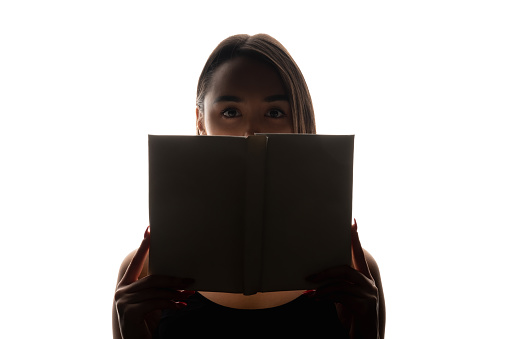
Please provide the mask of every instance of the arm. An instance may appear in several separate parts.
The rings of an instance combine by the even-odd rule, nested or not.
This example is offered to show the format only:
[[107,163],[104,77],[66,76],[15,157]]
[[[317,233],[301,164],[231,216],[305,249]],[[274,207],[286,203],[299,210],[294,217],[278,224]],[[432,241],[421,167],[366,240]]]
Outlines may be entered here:
[[379,310],[378,308],[379,335],[380,339],[384,339],[386,315],[384,294],[383,291],[380,273],[378,266],[373,256],[364,249],[363,250],[368,267],[374,280],[376,286],[378,290],[378,302]]
[[[113,302],[112,315],[113,339],[122,339],[122,338],[118,321],[118,317],[115,300]],[[137,250],[134,250],[126,256],[121,265],[119,271],[117,279],[117,286],[118,286],[132,260]],[[143,265],[142,271],[139,277],[140,279],[148,275],[148,265],[146,259]]]
[[357,231],[357,223],[352,226],[352,259],[353,267],[346,265],[334,267],[307,278],[311,281],[322,285],[310,296],[323,300],[328,300],[335,303],[339,318],[350,331],[350,339],[383,339],[385,328],[385,304],[379,271],[376,262],[370,254],[362,249]]
[[158,323],[162,309],[179,309],[187,305],[179,301],[188,297],[195,292],[182,290],[192,282],[190,279],[183,279],[163,276],[147,275],[147,259],[150,242],[150,233],[148,227],[144,239],[136,252],[128,255],[122,264],[119,273],[119,280],[116,288],[112,315],[113,339],[152,339],[152,334]]

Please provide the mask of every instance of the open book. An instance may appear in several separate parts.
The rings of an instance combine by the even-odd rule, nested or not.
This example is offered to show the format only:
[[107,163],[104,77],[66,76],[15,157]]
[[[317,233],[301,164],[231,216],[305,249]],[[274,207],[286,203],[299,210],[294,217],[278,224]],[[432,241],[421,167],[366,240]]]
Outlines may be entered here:
[[258,292],[310,289],[317,286],[304,278],[328,268],[351,263],[350,234],[351,218],[354,135],[261,134],[247,137],[215,136],[169,136],[149,135],[149,211],[151,230],[151,243],[149,261],[149,273],[194,279],[193,290],[254,294]]

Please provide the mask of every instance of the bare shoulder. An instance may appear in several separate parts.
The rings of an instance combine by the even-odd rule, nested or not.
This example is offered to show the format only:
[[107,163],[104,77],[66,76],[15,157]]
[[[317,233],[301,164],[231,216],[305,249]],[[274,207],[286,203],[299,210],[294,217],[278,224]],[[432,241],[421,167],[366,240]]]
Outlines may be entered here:
[[380,272],[378,265],[375,259],[368,251],[363,248],[364,255],[370,271],[377,284],[377,286],[381,285],[381,281]]
[[378,290],[379,300],[379,330],[380,338],[383,339],[385,335],[386,310],[385,307],[385,299],[383,290],[382,285],[380,271],[377,263],[373,256],[367,251],[363,249],[366,261],[368,265],[371,274],[375,282],[376,286]]
[[[117,283],[121,280],[130,264],[133,258],[137,251],[137,249],[131,252],[125,257],[120,266],[117,281]],[[144,277],[148,275],[148,255],[147,258],[144,263],[142,271],[139,278],[140,278]]]

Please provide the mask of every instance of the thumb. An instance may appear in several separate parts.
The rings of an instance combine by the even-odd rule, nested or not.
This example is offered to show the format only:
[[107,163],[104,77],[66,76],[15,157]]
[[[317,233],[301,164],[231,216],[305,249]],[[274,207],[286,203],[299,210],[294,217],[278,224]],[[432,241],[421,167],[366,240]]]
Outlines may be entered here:
[[121,281],[121,285],[123,283],[131,284],[130,283],[137,281],[142,271],[144,263],[148,254],[150,245],[150,226],[148,226],[145,232],[144,238],[137,251],[133,257]]
[[353,266],[356,270],[360,272],[372,280],[372,276],[365,258],[364,252],[362,248],[357,230],[357,223],[354,217],[354,223],[351,229],[351,242],[352,258]]

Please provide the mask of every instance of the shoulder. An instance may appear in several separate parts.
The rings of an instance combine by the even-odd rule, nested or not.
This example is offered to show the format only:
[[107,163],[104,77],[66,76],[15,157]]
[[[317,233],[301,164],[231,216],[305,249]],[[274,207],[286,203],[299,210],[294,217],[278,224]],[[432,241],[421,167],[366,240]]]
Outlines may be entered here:
[[378,290],[379,306],[379,330],[380,338],[384,338],[385,334],[386,311],[385,306],[385,299],[383,290],[382,285],[380,271],[377,263],[373,256],[367,251],[363,249],[364,254],[368,267],[373,278],[376,286]]
[[380,271],[377,263],[375,259],[368,251],[363,248],[364,255],[369,268],[370,272],[375,280],[376,284],[381,286],[381,282]]
[[[131,252],[125,257],[120,266],[117,279],[117,284],[118,284],[124,275],[132,260],[137,251],[137,249]],[[139,278],[140,278],[144,277],[148,275],[148,255],[147,258],[144,263],[142,271]]]

